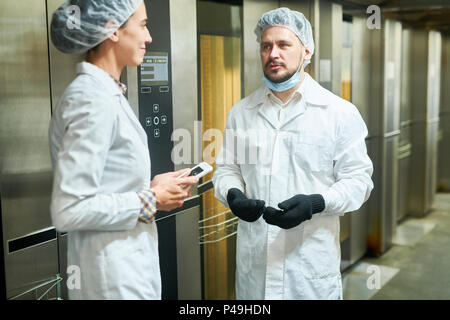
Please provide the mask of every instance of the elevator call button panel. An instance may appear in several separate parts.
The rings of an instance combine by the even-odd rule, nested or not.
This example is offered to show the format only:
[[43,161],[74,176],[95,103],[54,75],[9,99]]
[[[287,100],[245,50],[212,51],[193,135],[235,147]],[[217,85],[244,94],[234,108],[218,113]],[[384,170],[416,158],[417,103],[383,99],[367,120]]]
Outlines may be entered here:
[[[163,154],[171,155],[171,144],[172,146],[171,135],[173,130],[172,123],[172,97],[170,88],[171,84],[170,77],[170,52],[159,49],[154,51],[146,51],[142,64],[138,67],[139,87],[139,113],[142,125],[146,131],[150,150],[157,150]],[[159,159],[152,157],[152,168]],[[167,160],[161,160],[161,167],[164,167]],[[154,166],[159,168],[159,165]]]

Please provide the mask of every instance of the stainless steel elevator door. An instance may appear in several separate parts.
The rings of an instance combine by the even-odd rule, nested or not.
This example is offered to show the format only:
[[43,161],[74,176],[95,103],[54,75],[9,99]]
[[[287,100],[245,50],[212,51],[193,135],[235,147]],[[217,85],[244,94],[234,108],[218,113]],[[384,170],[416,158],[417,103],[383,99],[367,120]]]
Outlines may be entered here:
[[[0,186],[2,209],[3,236],[7,297],[10,298],[40,284],[57,279],[58,267],[58,255],[56,239],[52,230],[49,209],[52,175],[47,134],[51,111],[46,12],[46,3],[41,1],[26,0],[22,1],[1,1],[0,6],[0,45],[2,57],[0,61],[1,75],[0,97],[1,101],[0,120]],[[29,242],[21,240],[37,238],[31,234],[46,234],[51,236],[45,241]],[[38,289],[17,298],[41,298]],[[56,291],[52,289],[49,295],[43,297],[56,298]]]

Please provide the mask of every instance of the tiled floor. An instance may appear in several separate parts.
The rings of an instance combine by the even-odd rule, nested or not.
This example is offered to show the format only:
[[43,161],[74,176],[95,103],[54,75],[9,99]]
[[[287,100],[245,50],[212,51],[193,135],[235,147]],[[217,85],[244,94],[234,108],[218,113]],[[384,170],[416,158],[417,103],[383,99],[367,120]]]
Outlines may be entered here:
[[436,209],[424,218],[420,219],[409,219],[405,221],[398,227],[393,246],[383,255],[377,258],[365,257],[348,270],[343,273],[344,299],[360,299],[364,300],[371,299],[450,299],[450,194],[436,194]]

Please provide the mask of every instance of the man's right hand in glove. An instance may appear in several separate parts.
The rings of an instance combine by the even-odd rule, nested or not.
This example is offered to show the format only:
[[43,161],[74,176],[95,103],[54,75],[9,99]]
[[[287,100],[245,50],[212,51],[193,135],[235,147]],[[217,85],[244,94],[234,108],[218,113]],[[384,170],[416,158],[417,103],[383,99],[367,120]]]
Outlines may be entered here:
[[265,202],[262,200],[258,200],[248,199],[240,190],[236,188],[228,189],[227,200],[228,204],[230,208],[234,215],[243,220],[249,222],[253,222],[259,219],[264,212],[265,208]]

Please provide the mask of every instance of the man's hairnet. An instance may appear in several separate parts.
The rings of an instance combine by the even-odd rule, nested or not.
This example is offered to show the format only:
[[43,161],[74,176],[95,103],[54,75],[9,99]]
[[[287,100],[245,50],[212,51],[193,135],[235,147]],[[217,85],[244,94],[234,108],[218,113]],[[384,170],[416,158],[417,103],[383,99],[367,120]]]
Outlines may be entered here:
[[314,43],[312,29],[310,22],[305,17],[302,13],[288,9],[283,7],[264,13],[259,20],[254,31],[257,36],[257,42],[260,43],[263,32],[266,28],[276,26],[281,26],[289,29],[298,37],[303,45],[313,54],[314,52]]
[[119,27],[125,23],[136,10],[143,0],[68,0],[53,13],[51,24],[51,40],[56,48],[65,53],[82,53],[94,47],[105,40],[115,32]]

